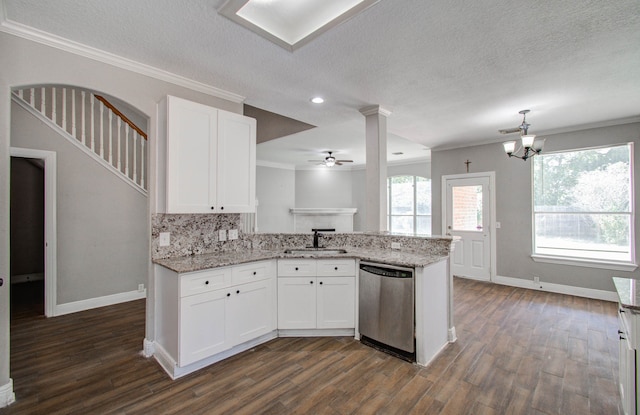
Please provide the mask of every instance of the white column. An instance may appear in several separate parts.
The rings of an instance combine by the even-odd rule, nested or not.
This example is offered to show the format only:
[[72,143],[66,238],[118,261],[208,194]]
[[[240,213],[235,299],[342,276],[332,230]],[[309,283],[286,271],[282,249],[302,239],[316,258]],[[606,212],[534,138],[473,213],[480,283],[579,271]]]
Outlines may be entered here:
[[387,118],[391,112],[377,105],[360,108],[361,113],[365,116],[366,128],[366,196],[365,231],[387,231],[387,225]]

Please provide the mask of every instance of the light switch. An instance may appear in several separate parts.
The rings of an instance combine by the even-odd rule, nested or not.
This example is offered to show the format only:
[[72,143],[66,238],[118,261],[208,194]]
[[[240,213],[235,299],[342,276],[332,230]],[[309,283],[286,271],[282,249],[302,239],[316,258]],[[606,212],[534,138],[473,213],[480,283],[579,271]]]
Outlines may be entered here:
[[496,229],[500,229],[501,228],[501,224],[500,222],[496,222],[495,225]]
[[170,244],[170,233],[168,232],[161,232],[159,235],[159,246],[163,247],[165,246],[169,246]]
[[230,229],[228,233],[228,239],[230,240],[234,240],[238,239],[238,230],[236,229]]
[[223,242],[227,240],[227,235],[226,230],[219,230],[219,234],[218,241]]

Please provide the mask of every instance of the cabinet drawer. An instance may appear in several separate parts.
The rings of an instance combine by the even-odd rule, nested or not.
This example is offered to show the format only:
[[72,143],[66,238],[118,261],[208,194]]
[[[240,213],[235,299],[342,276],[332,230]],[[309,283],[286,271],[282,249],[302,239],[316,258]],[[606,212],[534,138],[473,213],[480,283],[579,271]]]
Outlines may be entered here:
[[316,259],[303,259],[301,260],[278,260],[278,276],[289,277],[295,277],[299,276],[304,277],[312,276],[313,278],[316,274]]
[[631,309],[619,306],[619,310],[618,314],[619,318],[619,330],[623,331],[623,335],[629,342],[631,349],[640,349],[640,340],[638,337],[639,335],[636,324],[637,324],[638,315],[634,314]]
[[180,285],[180,297],[186,297],[192,295],[211,291],[223,288],[229,285],[231,281],[231,268],[220,268],[218,269],[212,269],[185,274],[181,276]]
[[355,276],[356,274],[355,260],[349,259],[328,259],[324,260],[317,260],[317,276]]
[[233,267],[232,272],[232,284],[241,284],[254,281],[262,280],[270,277],[271,274],[270,269],[271,261],[264,261],[262,262],[257,262]]

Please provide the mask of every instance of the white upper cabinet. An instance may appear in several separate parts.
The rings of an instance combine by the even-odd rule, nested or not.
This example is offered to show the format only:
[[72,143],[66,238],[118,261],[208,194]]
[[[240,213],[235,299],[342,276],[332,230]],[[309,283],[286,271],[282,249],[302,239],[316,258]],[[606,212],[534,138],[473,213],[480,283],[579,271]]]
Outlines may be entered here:
[[174,97],[169,95],[166,100],[167,138],[167,184],[166,189],[167,213],[242,213],[255,211],[255,179],[256,123],[255,119]]
[[217,198],[220,212],[246,213],[255,211],[256,151],[256,120],[245,116],[219,110],[218,115],[218,122],[217,157],[218,161],[217,182]]

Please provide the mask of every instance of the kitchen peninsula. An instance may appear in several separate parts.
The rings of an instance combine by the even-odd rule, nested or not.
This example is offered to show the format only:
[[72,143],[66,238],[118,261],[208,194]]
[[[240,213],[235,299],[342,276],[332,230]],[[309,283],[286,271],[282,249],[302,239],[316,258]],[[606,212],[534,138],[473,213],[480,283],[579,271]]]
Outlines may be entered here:
[[[178,237],[173,247],[165,248],[157,246],[158,232],[168,230],[160,225],[165,217],[154,225],[155,308],[155,338],[153,342],[154,357],[172,378],[177,378],[277,337],[296,336],[354,336],[358,339],[358,268],[361,261],[413,269],[415,273],[415,303],[416,363],[425,366],[450,342],[456,341],[452,315],[452,293],[449,258],[453,240],[447,237],[426,237],[372,233],[351,233],[325,234],[321,240],[321,246],[341,249],[347,252],[302,249],[311,245],[313,234],[248,234],[226,244],[210,243],[209,247],[196,249],[202,253],[183,255],[194,249]],[[299,249],[292,254],[284,251]]]

